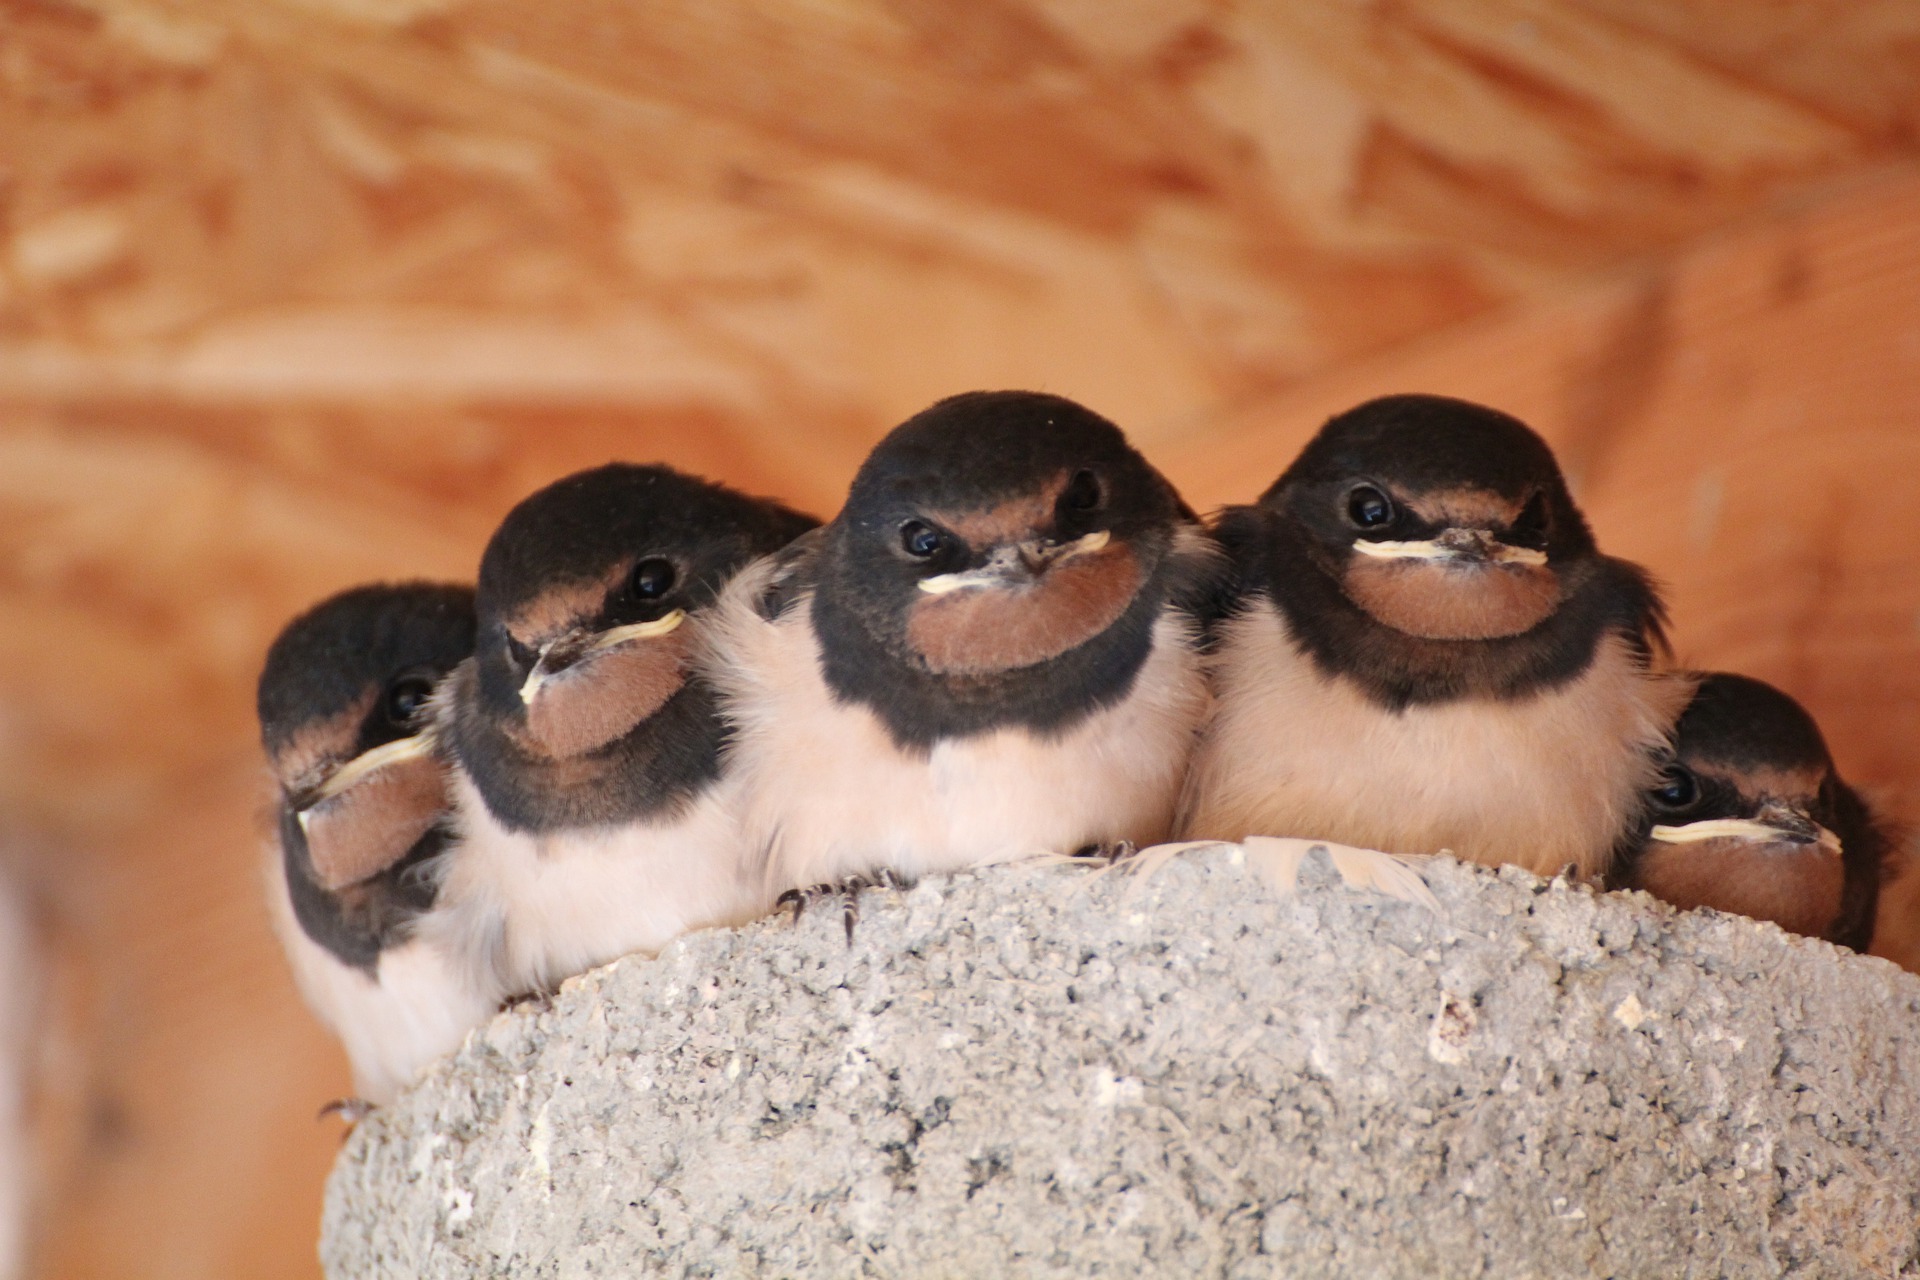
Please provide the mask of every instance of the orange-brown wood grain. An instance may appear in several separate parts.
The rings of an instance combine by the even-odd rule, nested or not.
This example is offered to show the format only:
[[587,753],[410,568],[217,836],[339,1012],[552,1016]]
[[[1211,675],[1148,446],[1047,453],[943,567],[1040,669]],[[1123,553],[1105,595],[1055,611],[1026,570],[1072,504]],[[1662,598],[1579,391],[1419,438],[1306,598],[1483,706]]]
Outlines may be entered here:
[[1652,564],[1671,585],[1682,655],[1779,680],[1822,715],[1844,767],[1916,818],[1914,493],[1920,492],[1920,341],[1908,312],[1920,278],[1920,14],[1904,0],[1757,6],[1725,0],[1437,0],[1297,4],[1172,0],[941,0],[928,4],[553,0],[0,0],[0,830],[65,950],[75,1050],[50,1067],[47,1275],[311,1276],[319,1184],[338,1137],[311,1112],[347,1086],[340,1056],[298,1004],[257,905],[262,770],[252,736],[251,679],[276,627],[318,596],[366,578],[469,575],[493,522],[532,487],[607,458],[663,459],[828,513],[872,439],[940,394],[1028,385],[1075,396],[1115,418],[1203,504],[1250,497],[1324,416],[1380,390],[1433,389],[1485,398],[1534,420],[1562,450],[1606,546]]
[[[0,372],[9,384],[88,394],[106,388],[348,396],[411,393],[728,405],[761,415],[800,396],[838,405],[869,422],[894,420],[956,384],[1039,385],[1120,405],[1149,432],[1690,235],[1815,179],[1912,150],[1915,79],[1893,75],[1916,33],[1910,8],[1884,0],[1755,40],[1746,6],[1698,3],[1648,12],[1482,0],[1428,4],[1219,6],[1199,0],[790,6],[756,0],[635,6],[608,0],[525,6],[454,0],[100,0],[86,5],[7,0],[8,52],[0,134],[12,137]],[[1853,60],[1872,65],[1868,83],[1834,83]]]

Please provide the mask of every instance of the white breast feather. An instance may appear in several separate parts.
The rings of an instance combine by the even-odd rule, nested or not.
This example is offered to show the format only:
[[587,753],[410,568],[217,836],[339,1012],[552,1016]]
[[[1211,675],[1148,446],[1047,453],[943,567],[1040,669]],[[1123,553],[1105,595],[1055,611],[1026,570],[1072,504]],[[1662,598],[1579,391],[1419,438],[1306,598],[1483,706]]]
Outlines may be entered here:
[[1399,853],[1424,854],[1444,849],[1486,864],[1509,862],[1546,874],[1574,862],[1588,875],[1604,869],[1618,834],[1653,775],[1652,756],[1690,693],[1685,681],[1646,672],[1618,634],[1603,639],[1588,670],[1566,684],[1516,700],[1469,699],[1393,712],[1370,701],[1351,680],[1326,676],[1294,642],[1278,609],[1261,599],[1224,626],[1215,663],[1216,709],[1193,764],[1181,825],[1184,836],[1236,839],[1252,834],[1326,839]]
[[374,977],[345,964],[306,935],[293,915],[278,845],[269,848],[265,865],[270,912],[301,992],[317,1016],[341,1040],[352,1068],[358,1097],[386,1105],[430,1063],[458,1048],[469,1030],[491,1018],[502,994],[489,983],[475,983],[466,968],[424,932],[381,955]]
[[885,867],[911,877],[1125,839],[1144,845],[1165,837],[1207,695],[1190,622],[1169,607],[1155,624],[1153,649],[1126,698],[1055,735],[1005,729],[939,744],[926,754],[900,750],[873,711],[837,701],[825,682],[806,599],[770,623],[753,609],[773,567],[763,562],[734,579],[716,610],[704,662],[738,731],[730,759],[744,796],[743,825],[749,844],[762,851],[769,892],[839,880]]
[[491,814],[468,776],[456,769],[455,812],[462,845],[442,876],[439,916],[454,948],[510,994],[552,989],[565,978],[632,952],[653,953],[688,930],[738,924],[765,913],[770,905],[743,854],[728,780],[707,787],[684,812],[669,819],[539,836],[506,830]]

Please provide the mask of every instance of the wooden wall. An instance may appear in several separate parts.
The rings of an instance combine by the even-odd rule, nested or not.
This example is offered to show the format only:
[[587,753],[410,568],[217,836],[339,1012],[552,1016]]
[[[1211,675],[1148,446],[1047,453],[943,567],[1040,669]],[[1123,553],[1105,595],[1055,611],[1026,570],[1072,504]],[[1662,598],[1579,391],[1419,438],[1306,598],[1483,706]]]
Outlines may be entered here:
[[256,901],[261,769],[251,734],[251,678],[277,625],[316,596],[371,577],[468,575],[493,521],[532,486],[607,457],[661,458],[828,511],[870,441],[937,395],[978,386],[1030,386],[1072,394],[1121,421],[1201,505],[1249,497],[1325,415],[1382,390],[1429,389],[1481,397],[1530,418],[1556,441],[1608,549],[1649,562],[1671,586],[1683,653],[1782,681],[1824,717],[1844,767],[1920,819],[1920,576],[1910,567],[1920,506],[1920,169],[1920,10],[1905,0],[1401,0],[900,0],[547,0],[0,0],[0,829],[60,946],[60,1002],[78,1045],[46,1072],[46,1272],[64,1276],[310,1276],[319,1185],[337,1138],[311,1111],[346,1086],[341,1061],[293,997]]

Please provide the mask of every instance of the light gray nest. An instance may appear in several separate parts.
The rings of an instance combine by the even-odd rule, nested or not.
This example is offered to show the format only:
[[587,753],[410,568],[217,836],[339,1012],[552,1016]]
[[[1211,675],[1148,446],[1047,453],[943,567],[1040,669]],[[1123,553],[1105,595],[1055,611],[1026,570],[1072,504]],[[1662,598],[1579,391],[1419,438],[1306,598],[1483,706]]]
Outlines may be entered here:
[[1909,1275],[1920,1265],[1920,978],[1765,924],[1439,860],[1426,868],[1438,911],[1343,886],[1316,854],[1286,900],[1231,850],[1180,856],[1148,878],[1055,865],[999,868],[866,895],[851,947],[834,910],[682,939],[656,960],[631,958],[572,980],[549,1006],[501,1015],[417,1087],[355,1131],[328,1186],[322,1255],[331,1276],[821,1275],[1006,1276]]

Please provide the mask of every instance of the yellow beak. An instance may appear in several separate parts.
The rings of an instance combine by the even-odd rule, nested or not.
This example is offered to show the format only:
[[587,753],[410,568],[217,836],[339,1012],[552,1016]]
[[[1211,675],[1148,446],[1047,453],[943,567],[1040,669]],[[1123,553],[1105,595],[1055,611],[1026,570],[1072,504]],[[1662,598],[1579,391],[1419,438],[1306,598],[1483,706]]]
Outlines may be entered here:
[[[675,609],[655,620],[612,628],[598,634],[581,652],[579,657],[583,658],[630,642],[661,637],[675,631],[687,618],[685,610]],[[541,649],[539,657],[520,689],[520,697],[523,705],[530,703],[540,688],[553,675],[546,669],[546,657],[565,636],[548,643]]]
[[1010,585],[1021,572],[1015,566],[1025,558],[1040,562],[1050,567],[1080,556],[1097,552],[1109,544],[1110,531],[1099,530],[1058,546],[1046,546],[1036,543],[1023,543],[1014,548],[1002,548],[987,565],[969,571],[937,575],[920,581],[917,585],[923,593],[941,595],[972,588]]

